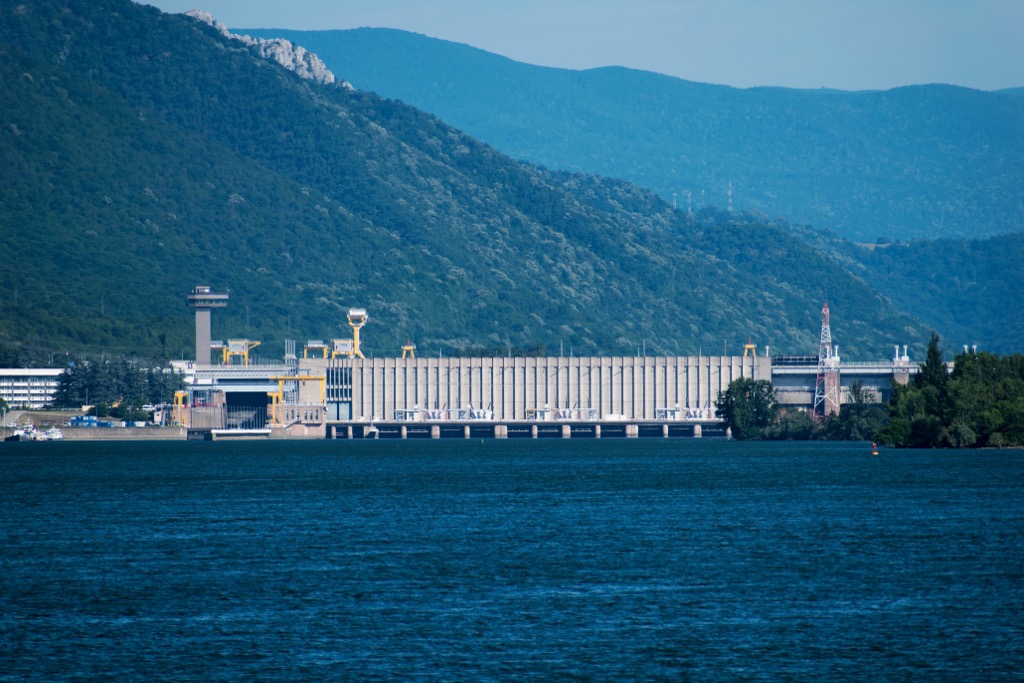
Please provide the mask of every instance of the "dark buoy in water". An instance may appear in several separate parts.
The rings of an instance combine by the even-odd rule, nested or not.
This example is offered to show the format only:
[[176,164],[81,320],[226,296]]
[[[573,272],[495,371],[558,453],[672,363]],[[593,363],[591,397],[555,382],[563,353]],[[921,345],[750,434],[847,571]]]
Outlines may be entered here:
[[874,456],[878,456],[878,451],[877,444],[876,442],[872,442],[872,455]]

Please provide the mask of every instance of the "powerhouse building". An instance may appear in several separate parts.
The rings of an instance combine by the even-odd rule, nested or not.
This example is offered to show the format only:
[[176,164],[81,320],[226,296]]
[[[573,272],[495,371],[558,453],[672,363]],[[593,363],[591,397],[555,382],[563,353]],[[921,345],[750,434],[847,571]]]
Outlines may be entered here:
[[456,419],[456,410],[465,417],[507,421],[539,419],[714,419],[717,395],[739,377],[771,381],[771,358],[751,356],[501,357],[451,358],[340,358],[302,361],[303,365],[311,363],[325,369],[327,418],[331,421],[398,420],[409,411],[422,411],[424,419]]

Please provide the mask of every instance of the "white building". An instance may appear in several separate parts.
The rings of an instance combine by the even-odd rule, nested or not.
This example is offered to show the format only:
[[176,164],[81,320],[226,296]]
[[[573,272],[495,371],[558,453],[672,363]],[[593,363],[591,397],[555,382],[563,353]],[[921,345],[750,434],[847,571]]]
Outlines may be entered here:
[[39,409],[52,403],[59,386],[59,376],[64,373],[64,369],[46,369],[0,368],[0,396],[7,404],[11,408]]

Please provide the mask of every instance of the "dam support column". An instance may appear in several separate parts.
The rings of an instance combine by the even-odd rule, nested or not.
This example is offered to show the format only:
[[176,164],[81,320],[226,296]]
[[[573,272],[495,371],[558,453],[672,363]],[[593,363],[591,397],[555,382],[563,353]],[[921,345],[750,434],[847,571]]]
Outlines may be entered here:
[[440,426],[435,424],[436,425],[431,425],[430,430],[430,437],[433,439],[440,439]]
[[567,424],[563,424],[561,428],[562,436],[563,439],[567,439],[571,438],[571,425]]
[[634,424],[627,424],[625,427],[625,436],[628,438],[638,438],[639,434],[638,425]]
[[507,429],[507,425],[495,425],[494,430],[494,438],[499,439],[507,439],[508,434]]
[[601,438],[601,428],[600,424],[595,424],[594,429],[594,434],[595,438]]
[[702,438],[702,426],[699,424],[695,424],[693,431],[693,438]]
[[538,438],[538,428],[536,424],[532,425],[531,426],[531,437],[535,439]]

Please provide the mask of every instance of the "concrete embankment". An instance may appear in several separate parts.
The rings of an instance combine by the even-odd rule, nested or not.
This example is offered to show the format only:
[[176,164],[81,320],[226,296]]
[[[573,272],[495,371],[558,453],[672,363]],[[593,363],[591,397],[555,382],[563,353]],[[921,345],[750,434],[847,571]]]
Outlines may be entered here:
[[72,427],[68,425],[72,418],[82,415],[81,411],[36,410],[32,411],[16,410],[7,414],[0,438],[5,438],[14,432],[16,425],[33,424],[38,431],[44,431],[51,426],[59,428],[63,434],[65,440],[109,440],[113,441],[154,440],[183,440],[187,437],[185,427]]
[[177,427],[114,428],[77,427],[61,427],[65,440],[108,440],[112,441],[157,440],[183,440],[187,437],[185,428]]

